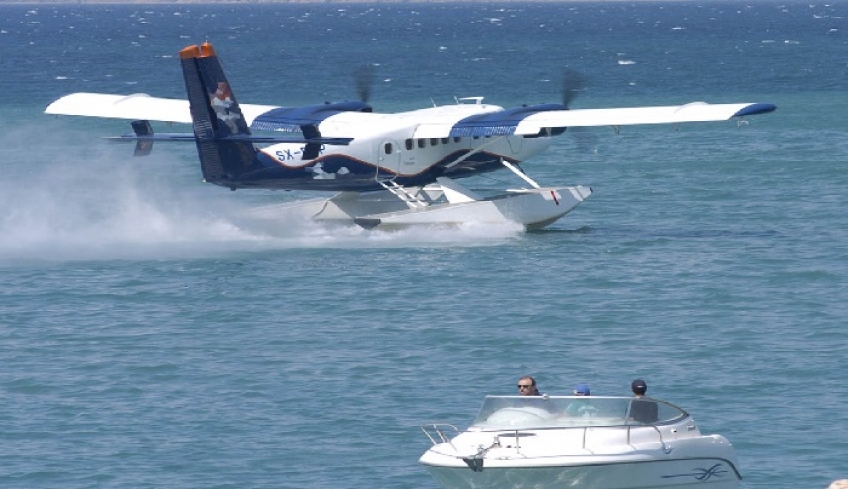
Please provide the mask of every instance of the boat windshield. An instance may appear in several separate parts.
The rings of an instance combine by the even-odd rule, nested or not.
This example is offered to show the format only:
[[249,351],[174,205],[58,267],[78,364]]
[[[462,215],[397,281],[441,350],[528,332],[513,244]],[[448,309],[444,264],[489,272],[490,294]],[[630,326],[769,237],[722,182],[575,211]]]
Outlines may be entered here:
[[555,428],[563,427],[660,425],[674,423],[689,415],[685,411],[667,402],[646,398],[585,396],[487,396],[478,414],[471,427],[476,429]]

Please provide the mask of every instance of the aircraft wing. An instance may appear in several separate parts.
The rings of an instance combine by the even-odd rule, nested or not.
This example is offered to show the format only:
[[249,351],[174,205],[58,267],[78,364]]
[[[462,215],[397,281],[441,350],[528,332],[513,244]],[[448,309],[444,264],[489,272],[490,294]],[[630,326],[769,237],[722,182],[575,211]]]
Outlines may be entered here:
[[[440,115],[422,115],[413,134],[413,138],[433,138],[510,135],[537,135],[545,128],[612,126],[718,121],[771,112],[776,109],[776,105],[760,103],[709,104],[702,101],[676,106],[664,106],[596,109],[566,109],[560,104],[544,104],[504,109],[492,105],[482,112],[470,106],[473,112],[452,110]],[[400,120],[393,120],[392,115],[371,113],[369,106],[355,101],[293,108],[252,104],[239,104],[248,125],[255,129],[269,131],[300,132],[304,125],[321,125],[321,131],[326,136],[347,137],[349,132],[372,128],[378,125],[409,124],[415,116],[411,113]],[[46,108],[45,113],[50,114],[184,123],[191,124],[188,100],[153,97],[147,94],[119,95],[92,93],[73,93],[60,98]]]
[[623,108],[589,109],[574,109],[566,110],[562,105],[548,104],[510,109],[462,118],[437,121],[428,121],[419,125],[414,134],[415,138],[437,138],[459,136],[538,135],[543,128],[639,125],[644,124],[664,124],[690,122],[722,121],[771,112],[776,109],[776,105],[760,103],[710,104],[703,102],[695,102],[677,106],[654,106]]
[[[136,120],[147,120],[190,124],[192,120],[187,100],[160,98],[141,93],[129,95],[117,95],[94,93],[74,93],[62,97],[52,103],[45,109],[45,114],[83,116]],[[238,104],[248,124],[261,114],[279,107],[276,106],[247,104]]]
[[540,128],[638,125],[643,124],[662,124],[690,122],[722,121],[751,115],[762,114],[774,111],[777,107],[772,104],[757,103],[711,104],[704,102],[695,102],[677,106],[666,106],[598,109],[583,109],[540,112],[526,117],[516,127],[515,134],[526,135],[538,134]]

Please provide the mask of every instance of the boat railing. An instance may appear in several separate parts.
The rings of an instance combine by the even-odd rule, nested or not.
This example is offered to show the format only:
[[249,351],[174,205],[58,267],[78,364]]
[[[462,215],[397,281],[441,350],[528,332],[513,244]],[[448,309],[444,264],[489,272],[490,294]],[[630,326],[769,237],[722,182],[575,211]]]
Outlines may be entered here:
[[[450,439],[458,435],[460,431],[457,427],[451,424],[443,423],[429,423],[421,426],[421,429],[434,446],[441,443],[448,443]],[[448,433],[445,431],[451,431]]]
[[641,429],[651,429],[656,432],[660,444],[665,449],[666,445],[662,431],[656,426],[623,425],[617,426],[602,426],[560,427],[556,428],[552,427],[540,428],[529,430],[525,429],[503,430],[497,430],[496,438],[500,441],[502,439],[509,439],[511,443],[500,443],[501,446],[509,446],[519,450],[521,449],[521,439],[527,437],[536,436],[529,431],[537,432],[551,431],[572,430],[582,430],[582,449],[588,449],[587,438],[590,432],[601,430],[626,430],[626,444],[632,446],[631,439],[631,433],[634,428]]

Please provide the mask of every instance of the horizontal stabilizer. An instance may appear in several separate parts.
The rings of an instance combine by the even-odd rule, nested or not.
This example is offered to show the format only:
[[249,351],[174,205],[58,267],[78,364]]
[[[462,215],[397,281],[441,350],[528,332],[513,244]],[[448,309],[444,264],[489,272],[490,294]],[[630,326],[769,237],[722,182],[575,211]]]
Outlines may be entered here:
[[156,134],[139,135],[133,134],[125,134],[118,136],[106,136],[102,138],[111,141],[129,142],[138,141],[161,141],[184,142],[195,142],[196,138],[193,133],[158,133]]
[[[270,137],[246,135],[235,135],[221,138],[218,140],[225,141],[250,142],[255,143],[280,143],[309,144],[348,145],[354,138],[321,138],[311,139],[290,137]],[[184,142],[195,142],[197,139],[195,135],[191,133],[159,133],[155,134],[126,134],[118,136],[111,136],[103,138],[112,141],[161,141]]]
[[[45,114],[58,115],[82,116],[181,123],[192,123],[188,100],[174,99],[155,97],[142,93],[127,95],[120,95],[80,92],[63,96],[52,103],[45,109]],[[277,108],[277,106],[252,104],[242,104],[241,108],[245,118],[248,123],[261,114]]]

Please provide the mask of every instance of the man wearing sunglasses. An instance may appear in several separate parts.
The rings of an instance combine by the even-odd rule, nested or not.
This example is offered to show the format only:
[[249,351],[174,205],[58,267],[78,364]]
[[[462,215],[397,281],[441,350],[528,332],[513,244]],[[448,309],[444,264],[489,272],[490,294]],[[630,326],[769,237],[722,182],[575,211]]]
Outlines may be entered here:
[[541,395],[536,386],[536,382],[534,378],[530,376],[524,376],[518,380],[517,385],[518,390],[520,395],[525,396],[539,396]]

